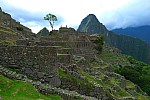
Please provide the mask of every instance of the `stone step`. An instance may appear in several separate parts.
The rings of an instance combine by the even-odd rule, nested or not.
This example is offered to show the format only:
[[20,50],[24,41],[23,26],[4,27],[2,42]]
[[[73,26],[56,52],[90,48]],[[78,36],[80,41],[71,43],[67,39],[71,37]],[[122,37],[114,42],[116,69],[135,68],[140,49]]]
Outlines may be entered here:
[[3,68],[2,71],[4,72],[8,69],[5,68]]
[[7,74],[10,75],[14,72],[12,71],[8,71]]

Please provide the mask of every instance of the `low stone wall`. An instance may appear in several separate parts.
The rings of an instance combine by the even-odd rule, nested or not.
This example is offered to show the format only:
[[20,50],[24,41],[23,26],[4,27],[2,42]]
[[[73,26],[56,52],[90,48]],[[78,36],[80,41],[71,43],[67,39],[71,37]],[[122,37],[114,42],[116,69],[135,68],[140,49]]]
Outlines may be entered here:
[[42,82],[47,82],[54,86],[59,86],[61,82],[60,81],[58,74],[57,65],[56,67],[57,57],[57,48],[48,46],[44,47],[44,46],[37,47],[39,46],[0,46],[0,64],[3,66],[8,66],[8,67],[17,69],[24,74],[31,78],[35,80],[39,80]]
[[[41,93],[46,95],[51,94],[57,94],[61,96],[64,100],[72,100],[76,99],[89,100],[98,100],[98,99],[93,97],[82,95],[74,91],[65,90],[63,89],[54,87],[48,84],[43,84],[39,81],[34,81],[30,79],[25,75],[21,74],[18,74],[15,72],[3,67],[0,65],[0,74],[1,74],[9,78],[14,79],[21,80],[27,82],[31,84]],[[2,100],[1,98],[0,100]]]
[[[87,95],[90,96],[97,98],[99,99],[97,100],[105,100],[109,99],[109,98],[106,93],[104,89],[100,85],[96,84],[89,90],[88,90],[84,87],[77,85],[76,86],[71,83],[69,79],[65,78],[60,79],[62,80],[62,84],[60,84],[64,87],[66,87],[71,90],[74,90],[80,93],[81,94]],[[84,80],[85,82],[89,83],[91,82],[87,79],[88,78],[82,75],[77,72],[77,67],[76,65],[72,65],[65,67],[60,65],[59,67],[66,73],[75,77],[78,79]]]

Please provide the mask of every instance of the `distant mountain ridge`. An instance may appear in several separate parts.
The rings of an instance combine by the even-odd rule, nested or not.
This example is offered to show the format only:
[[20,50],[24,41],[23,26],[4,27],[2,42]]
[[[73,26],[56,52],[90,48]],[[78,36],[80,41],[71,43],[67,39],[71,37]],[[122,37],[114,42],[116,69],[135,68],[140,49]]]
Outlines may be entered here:
[[105,42],[113,46],[114,46],[122,51],[123,54],[126,54],[131,56],[137,59],[137,60],[142,61],[146,63],[150,63],[150,45],[148,43],[137,38],[136,38],[122,34],[117,34],[111,31],[110,31],[106,34],[105,35]]
[[79,26],[80,27],[76,30],[82,32],[87,32],[91,34],[101,34],[106,33],[106,29],[107,30],[105,26],[101,23],[100,23],[94,14],[89,14],[88,16],[84,18]]
[[143,25],[145,26],[134,27],[130,27],[123,29],[122,28],[111,30],[114,32],[118,34],[123,34],[128,35],[139,38],[140,39],[144,40],[150,44],[150,25]]
[[84,18],[79,26],[78,31],[83,32],[87,32],[91,34],[102,33],[104,33],[105,39],[105,43],[107,43],[121,50],[123,54],[126,54],[131,56],[138,60],[142,61],[146,63],[150,63],[150,45],[144,41],[140,40],[140,39],[125,35],[120,35],[115,33],[111,31],[108,31],[104,25],[98,21],[98,20],[95,15],[91,14],[88,15],[88,16]]

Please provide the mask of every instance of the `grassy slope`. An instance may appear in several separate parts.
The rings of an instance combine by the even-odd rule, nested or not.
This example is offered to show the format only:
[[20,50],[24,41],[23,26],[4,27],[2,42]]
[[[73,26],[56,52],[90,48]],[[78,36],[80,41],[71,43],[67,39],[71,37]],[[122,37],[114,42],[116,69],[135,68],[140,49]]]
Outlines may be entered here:
[[3,100],[61,100],[61,97],[58,95],[51,95],[47,96],[43,95],[36,91],[34,87],[28,83],[20,81],[14,80],[9,79],[1,75],[0,76],[0,96],[1,96]]

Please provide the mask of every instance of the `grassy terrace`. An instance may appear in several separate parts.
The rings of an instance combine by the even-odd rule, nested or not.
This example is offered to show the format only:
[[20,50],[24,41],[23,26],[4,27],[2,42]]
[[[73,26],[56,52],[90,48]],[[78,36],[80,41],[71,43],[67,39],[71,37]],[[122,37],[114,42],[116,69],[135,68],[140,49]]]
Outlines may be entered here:
[[38,91],[36,91],[34,87],[28,83],[20,81],[14,80],[9,79],[1,75],[0,76],[0,95],[2,98],[2,100],[61,100],[61,97],[58,95],[48,95],[48,96],[40,94]]
[[[97,85],[95,84],[102,86],[105,92],[111,97],[121,98],[126,97],[131,97],[131,95],[126,91],[120,87],[119,86],[119,85],[116,84],[119,84],[118,80],[114,78],[110,79],[105,77],[105,78],[103,81],[104,76],[101,72],[98,77],[98,78],[102,80],[98,80],[96,79],[92,76],[86,73],[81,70],[80,69],[80,73],[84,76],[88,78],[86,79],[88,79],[90,83]],[[118,91],[113,94],[112,94],[107,90],[111,89],[112,90],[111,86],[112,88],[115,83],[118,87],[119,87],[119,90],[120,91]]]
[[70,79],[71,82],[75,84],[80,85],[87,88],[87,89],[91,89],[93,86],[94,85],[88,82],[85,82],[85,81],[77,78],[71,75],[66,74],[60,67],[59,69],[59,73],[60,77],[64,77]]

